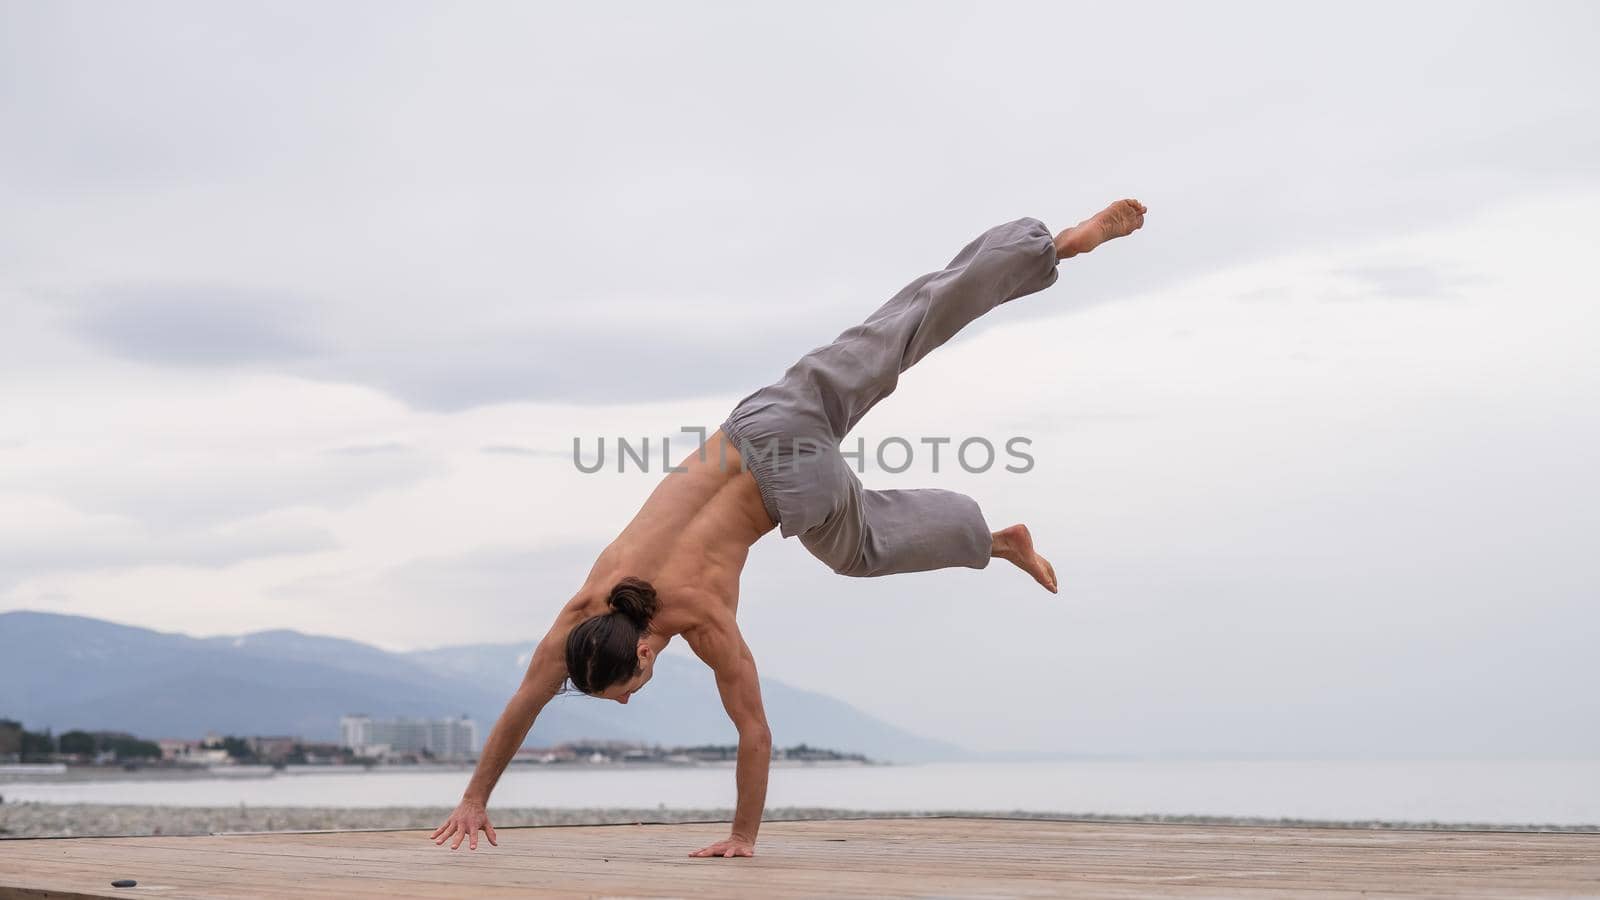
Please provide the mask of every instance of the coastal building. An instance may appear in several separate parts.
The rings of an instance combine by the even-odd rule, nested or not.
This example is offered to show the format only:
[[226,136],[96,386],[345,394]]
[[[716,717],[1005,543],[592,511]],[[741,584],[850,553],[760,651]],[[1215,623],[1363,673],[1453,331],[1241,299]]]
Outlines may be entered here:
[[155,741],[161,751],[161,758],[165,761],[199,765],[225,765],[231,762],[226,750],[218,746],[208,746],[206,741],[201,740],[174,738],[163,738]]
[[384,757],[395,755],[429,755],[438,759],[462,759],[472,756],[477,745],[477,730],[475,722],[465,714],[458,718],[430,719],[411,718],[375,719],[365,713],[341,717],[341,744],[362,756]]
[[247,739],[249,747],[258,760],[278,760],[289,757],[301,743],[301,739],[297,736],[252,736]]
[[532,747],[523,747],[514,754],[512,762],[534,764],[571,763],[577,761],[577,754],[569,747],[563,745],[554,748]]
[[23,730],[21,723],[12,720],[0,719],[0,763],[13,763],[20,762],[22,746]]

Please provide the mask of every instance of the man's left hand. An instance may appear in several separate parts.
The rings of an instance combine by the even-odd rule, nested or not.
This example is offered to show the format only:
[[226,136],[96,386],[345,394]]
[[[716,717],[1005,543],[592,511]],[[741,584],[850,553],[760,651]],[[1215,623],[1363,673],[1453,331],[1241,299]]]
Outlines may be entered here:
[[734,836],[690,853],[689,857],[721,857],[725,858],[744,857],[754,857],[754,842]]

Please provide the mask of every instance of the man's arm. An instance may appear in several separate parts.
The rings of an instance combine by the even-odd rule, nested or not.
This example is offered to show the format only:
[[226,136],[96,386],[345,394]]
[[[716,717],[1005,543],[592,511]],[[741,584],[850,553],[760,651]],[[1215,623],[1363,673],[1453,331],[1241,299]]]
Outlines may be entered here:
[[556,695],[566,675],[563,652],[553,641],[556,632],[555,628],[537,647],[523,680],[487,736],[473,775],[456,810],[431,836],[438,846],[455,837],[450,849],[457,849],[465,838],[471,849],[476,850],[478,830],[482,829],[491,844],[497,845],[497,837],[487,815],[486,806],[489,796],[502,773],[524,741],[540,711]]
[[738,730],[739,740],[736,768],[737,802],[729,838],[689,854],[698,857],[723,856],[752,856],[764,808],[772,748],[771,737],[761,700],[759,680],[753,657],[730,616],[725,620],[683,635],[696,654],[712,668],[725,709]]

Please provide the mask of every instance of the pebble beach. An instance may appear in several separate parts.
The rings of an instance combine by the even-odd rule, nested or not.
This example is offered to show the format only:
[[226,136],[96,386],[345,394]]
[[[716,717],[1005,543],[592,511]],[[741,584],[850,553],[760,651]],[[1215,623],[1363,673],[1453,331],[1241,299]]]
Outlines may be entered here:
[[[211,834],[239,832],[401,829],[433,829],[452,812],[448,807],[341,808],[337,807],[185,807],[136,805],[0,802],[0,840],[15,838]],[[1045,814],[1021,811],[1004,813],[943,810],[893,812],[828,808],[787,807],[766,810],[764,822],[843,818],[904,818],[958,816],[968,818],[993,818],[1282,826],[1299,825],[1367,829],[1479,830],[1547,832],[1600,832],[1600,826],[1525,825],[1419,822],[1335,821],[1194,816],[1107,816],[1087,814]],[[731,820],[731,808],[614,808],[568,809],[490,806],[489,814],[496,828],[527,826],[702,822]]]
[[[132,835],[181,835],[237,832],[435,828],[450,814],[450,807],[337,808],[331,807],[195,807],[9,802],[0,805],[0,838]],[[731,809],[596,809],[490,808],[490,818],[496,828],[524,826],[698,822],[730,820]],[[763,820],[770,821],[886,815],[849,810],[792,808],[769,810]]]

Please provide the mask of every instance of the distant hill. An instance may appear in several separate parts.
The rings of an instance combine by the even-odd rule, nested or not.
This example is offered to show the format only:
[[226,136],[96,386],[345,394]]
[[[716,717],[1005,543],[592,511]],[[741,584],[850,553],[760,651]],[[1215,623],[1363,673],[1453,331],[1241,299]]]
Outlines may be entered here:
[[[202,639],[75,616],[19,611],[0,614],[0,717],[21,720],[30,728],[124,730],[146,737],[199,736],[208,731],[241,734],[294,734],[313,740],[335,740],[341,714],[362,712],[378,716],[473,716],[485,736],[524,671],[534,642],[459,646],[398,654],[353,641],[280,630]],[[635,740],[668,744],[733,743],[737,736],[722,710],[710,671],[696,661],[668,654],[659,660],[655,678],[626,706],[579,696],[558,697],[541,715],[527,741],[541,746],[583,738]],[[960,748],[903,731],[833,698],[763,678],[763,699],[777,744],[806,743],[898,762],[966,756]]]

